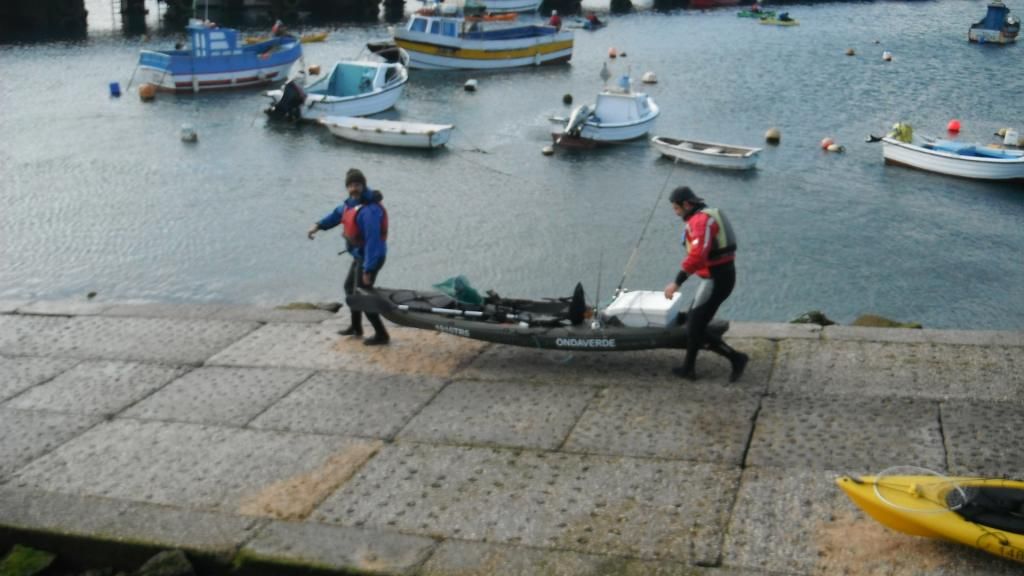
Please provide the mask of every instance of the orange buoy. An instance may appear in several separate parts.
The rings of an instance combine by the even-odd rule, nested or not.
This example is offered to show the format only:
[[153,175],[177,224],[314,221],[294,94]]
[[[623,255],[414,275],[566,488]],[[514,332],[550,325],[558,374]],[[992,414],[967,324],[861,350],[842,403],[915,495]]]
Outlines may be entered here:
[[947,126],[947,130],[952,133],[958,133],[961,128],[961,122],[957,119],[953,119],[949,121]]
[[616,58],[618,55],[616,48],[613,47],[609,48],[608,53],[609,58]]
[[828,149],[834,142],[832,138],[826,137],[820,143],[821,148],[824,149]]
[[149,83],[143,83],[139,88],[139,95],[141,100],[145,102],[151,101],[155,99],[157,90],[156,89],[156,85]]

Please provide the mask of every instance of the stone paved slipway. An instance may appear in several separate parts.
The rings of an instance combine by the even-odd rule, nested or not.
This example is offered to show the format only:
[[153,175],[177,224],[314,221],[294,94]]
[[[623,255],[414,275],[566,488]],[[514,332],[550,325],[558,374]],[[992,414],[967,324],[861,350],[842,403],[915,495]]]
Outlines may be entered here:
[[104,559],[134,559],[151,550],[180,547],[210,573],[277,573],[314,568],[329,573],[452,575],[669,575],[722,576],[850,574],[912,576],[1021,574],[1021,567],[964,547],[896,534],[865,517],[832,484],[837,474],[870,474],[895,465],[919,465],[952,474],[1024,476],[1024,333],[892,330],[733,323],[729,341],[753,356],[742,382],[727,384],[727,365],[714,356],[701,356],[699,383],[683,383],[669,374],[680,352],[564,353],[489,345],[445,335],[395,328],[390,348],[368,348],[336,335],[348,314],[235,307],[135,303],[3,301],[0,314],[0,548],[14,541],[45,546],[72,557],[105,554]]

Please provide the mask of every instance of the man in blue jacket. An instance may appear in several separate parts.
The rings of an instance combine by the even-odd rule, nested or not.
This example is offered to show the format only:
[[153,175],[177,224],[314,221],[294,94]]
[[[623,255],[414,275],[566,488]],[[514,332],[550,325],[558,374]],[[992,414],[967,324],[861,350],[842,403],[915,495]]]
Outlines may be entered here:
[[[372,288],[378,274],[386,261],[388,222],[387,212],[381,204],[382,194],[368,187],[365,176],[360,170],[353,168],[346,173],[345,183],[349,197],[340,205],[310,228],[307,235],[311,241],[318,231],[331,229],[341,224],[348,253],[354,258],[343,287],[346,295],[353,294],[356,286],[363,288]],[[377,313],[366,313],[367,317],[375,331],[375,335],[363,341],[365,345],[384,345],[389,343],[389,335]],[[352,310],[351,315],[352,321],[350,327],[339,333],[348,336],[359,337],[363,336],[362,323],[362,312]]]

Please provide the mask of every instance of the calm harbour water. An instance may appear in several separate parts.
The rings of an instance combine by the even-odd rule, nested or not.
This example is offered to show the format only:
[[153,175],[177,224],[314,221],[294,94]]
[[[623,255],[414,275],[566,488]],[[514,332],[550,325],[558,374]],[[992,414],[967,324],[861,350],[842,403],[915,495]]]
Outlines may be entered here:
[[[685,183],[729,213],[740,238],[738,286],[721,315],[748,321],[783,321],[815,308],[844,323],[865,312],[941,327],[1024,329],[1024,190],[1020,186],[978,183],[883,165],[880,146],[863,140],[904,119],[922,133],[942,136],[949,118],[962,120],[961,139],[988,142],[1002,125],[1023,129],[1018,77],[1022,48],[968,45],[966,28],[985,13],[985,1],[941,0],[933,2],[849,3],[786,7],[802,25],[781,29],[734,17],[735,10],[662,14],[646,11],[610,18],[610,27],[595,32],[577,31],[573,62],[567,66],[489,73],[412,72],[406,95],[384,118],[454,123],[457,127],[447,151],[403,151],[346,143],[316,126],[275,125],[260,112],[267,102],[259,91],[159,97],[153,104],[107,95],[109,81],[129,82],[140,48],[169,47],[182,33],[152,28],[150,37],[126,36],[111,26],[108,5],[90,6],[92,28],[84,41],[0,45],[0,207],[0,299],[81,297],[94,290],[100,299],[145,299],[266,304],[339,299],[347,261],[335,231],[308,242],[304,231],[342,199],[344,170],[358,166],[384,194],[393,227],[381,285],[424,288],[454,274],[466,274],[477,287],[512,296],[568,296],[577,280],[606,299],[618,281],[652,208],[659,203],[626,286],[659,290],[674,276],[681,256],[680,227],[666,200],[670,188]],[[646,87],[663,110],[654,133],[758,146],[769,126],[782,129],[782,145],[764,149],[757,172],[735,175],[661,160],[645,140],[590,152],[539,153],[550,141],[550,116],[568,114],[561,95],[571,93],[580,104],[600,91],[600,64],[607,61],[614,73],[655,71],[660,83]],[[306,62],[324,65],[358,53],[366,41],[388,36],[384,26],[333,26],[329,42],[306,46]],[[845,155],[822,153],[817,143],[826,135],[847,146]],[[198,145],[180,143],[178,130],[188,122],[199,131]],[[612,45],[629,56],[610,62],[606,53]],[[467,78],[478,78],[478,93],[461,90]],[[894,62],[882,62],[882,50],[892,51]]]

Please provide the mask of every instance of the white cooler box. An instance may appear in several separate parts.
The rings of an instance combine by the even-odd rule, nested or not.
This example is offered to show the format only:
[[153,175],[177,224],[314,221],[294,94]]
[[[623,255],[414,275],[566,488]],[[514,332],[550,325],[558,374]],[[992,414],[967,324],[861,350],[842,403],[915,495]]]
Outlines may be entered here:
[[680,311],[683,301],[678,293],[674,294],[671,300],[666,299],[663,292],[657,291],[631,291],[620,293],[602,313],[605,319],[616,318],[624,325],[630,327],[664,327],[675,321]]

